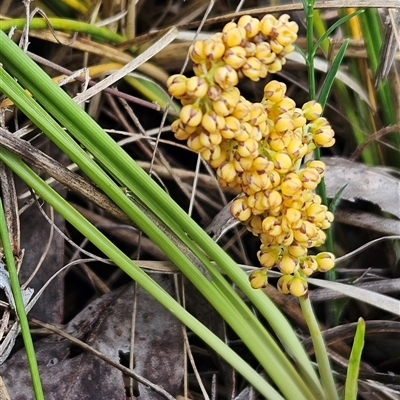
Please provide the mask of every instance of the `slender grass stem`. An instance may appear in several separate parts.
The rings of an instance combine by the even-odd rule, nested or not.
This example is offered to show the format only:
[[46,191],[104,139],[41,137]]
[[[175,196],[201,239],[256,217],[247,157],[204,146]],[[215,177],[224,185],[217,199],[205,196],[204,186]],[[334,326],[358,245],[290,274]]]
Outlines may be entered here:
[[0,198],[0,236],[2,243],[4,255],[10,279],[10,282],[16,310],[20,325],[31,377],[36,400],[44,400],[44,396],[34,348],[27,317],[24,305],[13,253],[9,239],[3,204],[2,200]]
[[306,62],[308,70],[309,93],[311,99],[315,99],[316,94],[315,75],[314,58],[315,54],[314,45],[314,24],[313,20],[314,16],[314,8],[315,0],[303,0],[304,8],[306,12],[306,22],[307,32],[306,36],[307,44],[307,58]]
[[299,298],[302,312],[307,324],[312,340],[315,352],[317,363],[327,400],[339,400],[339,399],[332,373],[325,345],[319,326],[312,308],[310,300],[308,296],[304,296]]

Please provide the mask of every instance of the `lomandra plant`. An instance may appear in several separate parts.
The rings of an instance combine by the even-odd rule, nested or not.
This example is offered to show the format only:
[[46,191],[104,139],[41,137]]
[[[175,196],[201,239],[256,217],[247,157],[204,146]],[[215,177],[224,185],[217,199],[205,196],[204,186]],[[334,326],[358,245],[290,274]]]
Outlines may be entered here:
[[[58,212],[128,275],[142,286],[241,374],[264,398],[303,400],[339,398],[321,337],[307,297],[306,277],[316,270],[329,270],[333,265],[332,253],[309,254],[309,249],[323,243],[325,239],[324,230],[329,227],[333,217],[314,190],[323,176],[324,164],[314,159],[302,166],[302,159],[317,146],[333,145],[333,132],[329,124],[321,115],[322,107],[312,99],[300,108],[285,93],[285,84],[272,80],[265,88],[259,103],[251,103],[240,95],[237,85],[241,77],[257,80],[280,70],[297,36],[297,26],[285,15],[277,19],[269,15],[260,20],[247,16],[230,23],[210,40],[195,42],[190,50],[196,76],[190,78],[180,75],[171,77],[168,82],[169,91],[183,102],[180,118],[171,126],[177,137],[184,140],[216,169],[221,186],[235,189],[240,195],[232,205],[232,213],[261,239],[259,261],[264,268],[248,276],[104,131],[17,46],[4,33],[0,31],[0,90],[39,128],[80,167],[83,172],[118,205],[135,224],[153,240],[208,300],[237,334],[262,367],[263,372],[259,373],[183,308],[118,248],[50,187],[23,161],[0,145],[0,159]],[[298,296],[315,338],[315,350],[320,373],[319,377],[290,325],[279,310],[262,291],[252,289],[266,285],[266,271],[276,265],[283,275],[278,284],[280,291]],[[274,330],[273,336],[231,286],[231,280],[242,291]],[[36,366],[31,351],[29,356],[37,399],[43,398]],[[6,253],[7,268],[12,268],[12,254]],[[17,304],[17,313],[23,321],[24,308]],[[6,243],[6,231],[1,229],[2,241]],[[24,339],[31,347],[25,331]]]

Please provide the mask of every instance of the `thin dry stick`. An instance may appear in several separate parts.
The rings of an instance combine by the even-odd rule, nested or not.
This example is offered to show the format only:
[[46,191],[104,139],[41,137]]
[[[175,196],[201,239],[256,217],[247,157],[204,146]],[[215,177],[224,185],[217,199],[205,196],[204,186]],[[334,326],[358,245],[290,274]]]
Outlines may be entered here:
[[14,181],[13,175],[9,168],[7,167],[1,162],[0,165],[0,185],[5,213],[7,228],[10,238],[11,247],[14,255],[19,255],[21,251],[20,246],[20,223],[18,213],[18,201]]
[[[134,357],[135,353],[134,349],[135,341],[135,328],[136,324],[137,308],[137,289],[138,287],[137,282],[134,282],[134,293],[133,304],[131,320],[131,334],[130,347],[129,368],[133,370],[135,360]],[[130,378],[129,383],[129,389],[131,397],[134,398],[133,395],[133,380],[134,379]]]
[[[111,291],[110,289],[98,275],[85,263],[81,263],[81,266],[88,279],[93,286],[98,291],[103,294],[108,293]],[[78,259],[80,253],[80,249],[87,245],[90,241],[85,237],[81,242],[79,246],[74,252],[70,258],[69,262],[71,262]]]
[[34,167],[38,168],[75,192],[78,193],[101,208],[105,210],[115,217],[125,222],[130,222],[130,219],[103,194],[86,180],[71,171],[47,155],[25,141],[17,138],[9,132],[0,127],[0,134],[1,146],[12,152]]
[[51,226],[50,224],[50,229],[49,236],[47,241],[46,246],[36,266],[33,271],[29,277],[21,287],[22,289],[26,288],[39,270],[47,255],[50,249],[51,244],[53,239],[54,233],[54,210],[51,206],[50,209],[50,219],[53,223]]
[[123,67],[121,69],[110,75],[86,91],[86,92],[79,95],[74,98],[74,101],[78,104],[86,101],[92,97],[96,94],[100,92],[105,88],[110,86],[116,82],[121,79],[147,61],[155,54],[165,47],[170,43],[176,38],[178,32],[175,28],[171,28],[164,36],[153,45],[148,48],[148,49],[133,60],[128,63]]
[[388,134],[393,132],[400,131],[400,125],[394,125],[386,127],[385,127],[374,133],[368,136],[368,137],[364,142],[359,145],[350,157],[350,160],[353,161],[357,160],[360,156],[366,147],[375,141],[377,141],[382,137]]
[[70,245],[79,250],[79,251],[87,256],[97,260],[98,261],[107,264],[113,264],[110,260],[100,257],[82,248],[68,237],[64,233],[48,216],[39,202],[37,198],[35,193],[32,192],[32,195],[35,199],[37,205],[41,213],[47,221],[50,224],[54,226],[54,228]]
[[[145,100],[120,91],[116,89],[112,88],[104,88],[103,91],[112,95],[118,97],[122,98],[129,102],[141,105],[148,108],[153,109],[157,111],[161,111],[162,109],[158,104],[151,102]],[[74,72],[35,54],[28,51],[27,54],[35,61],[40,64],[51,68],[56,71],[68,76],[73,76]],[[86,79],[80,76],[75,76],[74,80],[84,83]],[[88,84],[90,87],[96,85],[96,81],[89,79]]]
[[3,381],[0,375],[0,398],[3,400],[11,400],[11,398],[10,398],[5,385]]

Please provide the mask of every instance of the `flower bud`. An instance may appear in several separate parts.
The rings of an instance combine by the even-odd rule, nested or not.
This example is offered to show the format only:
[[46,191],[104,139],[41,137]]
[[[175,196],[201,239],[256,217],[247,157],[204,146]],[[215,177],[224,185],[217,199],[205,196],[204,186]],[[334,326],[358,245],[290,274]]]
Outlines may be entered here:
[[306,243],[307,247],[311,247],[308,242],[316,239],[318,234],[317,229],[314,224],[308,221],[303,220],[300,227],[297,228],[297,227],[293,229],[294,237],[295,241],[299,243]]
[[293,197],[298,198],[301,194],[302,187],[302,183],[300,179],[298,177],[296,173],[289,173],[284,179],[281,185],[281,191],[284,196]]
[[228,47],[233,47],[242,45],[246,38],[246,30],[242,27],[237,26],[234,22],[229,22],[231,23],[226,24],[224,28],[223,29],[223,39],[225,43]]
[[180,114],[180,118],[182,122],[183,123],[191,127],[195,127],[199,125],[200,125],[203,115],[202,111],[201,110],[198,106],[194,105],[186,105],[181,109]]
[[220,40],[216,40],[212,38],[204,41],[203,48],[203,53],[206,58],[210,61],[214,62],[219,60],[222,59],[226,49],[224,43]]
[[276,245],[261,245],[260,250],[257,254],[257,256],[261,265],[265,268],[270,269],[274,267],[281,257],[282,251],[281,247]]
[[316,119],[309,125],[311,134],[312,134],[314,143],[320,147],[330,147],[335,143],[334,136],[334,132],[326,119],[322,117]]
[[294,124],[291,118],[286,115],[287,114],[283,114],[275,120],[275,122],[274,127],[277,132],[282,133],[286,132],[287,130],[292,131],[294,128]]
[[252,168],[257,171],[262,171],[271,172],[273,169],[273,163],[264,156],[262,155],[258,155],[253,161]]
[[217,132],[224,128],[225,126],[225,120],[224,118],[213,111],[208,111],[203,115],[202,119],[201,124],[204,128],[206,130],[211,133]]
[[241,173],[245,171],[250,171],[252,168],[253,158],[251,157],[240,157],[236,152],[233,160],[233,164],[235,169],[238,173]]
[[241,68],[244,64],[246,62],[247,56],[246,52],[244,48],[240,46],[236,46],[227,49],[223,58],[226,64],[230,66],[234,69],[237,70]]
[[302,107],[302,109],[304,113],[305,118],[310,121],[313,121],[320,117],[322,113],[322,106],[314,100],[305,103]]
[[300,276],[294,276],[287,284],[287,288],[292,295],[296,297],[300,297],[305,295],[308,291],[308,285],[306,279]]
[[193,134],[188,138],[187,145],[190,149],[197,152],[201,152],[205,150],[206,148],[202,143],[201,137],[199,132],[197,132]]
[[253,125],[258,125],[268,120],[268,115],[263,104],[261,103],[252,103],[250,107],[249,114],[250,112],[250,118],[249,122]]
[[190,46],[189,51],[189,55],[193,62],[198,63],[200,63],[206,60],[206,59],[205,55],[203,51],[204,47],[204,41],[200,40],[196,41]]
[[282,100],[285,96],[286,90],[286,86],[284,83],[276,81],[277,80],[273,80],[269,82],[268,82],[266,86],[264,88],[264,99],[269,101],[273,103],[276,103]]
[[213,85],[208,87],[207,96],[211,101],[216,101],[220,100],[222,92],[222,89],[217,85]]
[[268,280],[267,271],[264,269],[258,269],[252,271],[249,276],[249,282],[253,289],[257,289],[264,288],[268,285]]
[[277,36],[275,40],[270,40],[270,45],[271,51],[278,55],[283,51],[284,47],[284,46],[281,45],[277,39],[278,38]]
[[277,287],[280,292],[284,294],[289,294],[290,292],[288,288],[288,284],[293,278],[293,276],[289,275],[282,275],[279,279],[277,283]]
[[291,257],[290,255],[284,254],[281,259],[277,265],[278,269],[282,272],[283,275],[290,275],[297,271],[299,268],[299,263],[297,258]]
[[234,138],[239,142],[241,142],[245,141],[251,137],[252,132],[252,128],[254,128],[248,123],[244,122],[240,124],[240,129],[236,131],[236,134]]
[[237,24],[239,28],[240,27],[244,28],[246,33],[246,37],[250,39],[251,38],[252,38],[258,34],[260,30],[260,21],[256,18],[254,18],[249,15],[243,15],[239,20]]
[[298,210],[294,208],[286,208],[284,212],[284,216],[289,226],[294,228],[298,227],[298,224],[302,217],[302,213]]
[[[298,108],[295,108],[292,112],[292,119],[294,124],[294,128],[295,130],[298,128],[302,128],[306,125],[307,121],[303,114],[302,110]],[[303,135],[302,129],[298,131],[299,133],[299,137],[300,139]]]
[[280,44],[283,48],[281,51],[291,45],[295,42],[297,38],[297,34],[291,31],[287,28],[283,26],[277,29],[277,33],[276,42]]
[[317,223],[322,223],[325,219],[327,208],[326,206],[321,204],[312,203],[307,206],[306,211],[307,218],[310,222]]
[[277,172],[283,174],[288,172],[292,166],[293,166],[292,161],[289,155],[285,153],[275,153],[274,157],[273,158],[274,165]]
[[269,179],[268,175],[262,172],[254,171],[244,171],[242,176],[243,188],[244,192],[249,195],[271,188],[271,183]]
[[236,179],[237,175],[236,171],[232,162],[225,162],[220,165],[216,172],[217,176],[226,182],[229,183],[233,182]]
[[263,232],[266,233],[271,236],[276,236],[282,233],[282,229],[281,222],[277,217],[269,216],[263,219],[262,226]]
[[186,86],[188,79],[185,75],[180,74],[176,74],[169,77],[166,84],[167,85],[169,94],[178,98],[185,96],[187,93],[187,86]]
[[252,210],[251,209],[247,204],[247,198],[245,197],[237,197],[233,202],[231,206],[230,211],[233,217],[234,217],[240,221],[246,221],[250,218],[252,214]]
[[194,76],[190,78],[186,81],[187,93],[190,97],[200,98],[204,97],[207,93],[208,89],[208,85],[204,79],[198,76]]
[[254,81],[258,81],[263,74],[261,72],[261,68],[262,64],[260,60],[258,58],[254,57],[249,57],[244,64],[241,69],[242,72],[245,76]]
[[301,245],[294,241],[288,247],[288,253],[293,257],[299,258],[305,256],[307,253],[307,248]]
[[[226,152],[222,150],[220,146],[215,147],[213,152],[211,149],[212,154],[208,162],[212,168],[216,169],[220,167],[225,161],[226,163]],[[219,154],[218,156],[218,152],[215,150],[218,149],[219,149]]]
[[225,65],[220,67],[215,71],[214,76],[214,81],[224,90],[229,90],[231,89],[238,84],[239,79],[237,73],[234,68],[233,68],[229,65]]
[[197,127],[190,127],[182,123],[181,119],[176,119],[171,125],[171,129],[173,133],[174,131],[175,137],[179,140],[187,140],[190,136],[192,134],[196,131]]
[[216,113],[222,116],[227,116],[231,114],[239,101],[240,96],[240,92],[238,88],[234,87],[231,90],[222,92],[220,97],[218,101],[212,101],[212,107]]
[[258,142],[253,139],[249,138],[244,141],[240,142],[238,142],[238,145],[236,150],[238,154],[242,157],[250,157],[254,158],[258,156],[258,146],[259,148]]
[[271,73],[276,73],[282,70],[282,66],[284,65],[285,61],[285,59],[283,58],[275,58],[275,59],[272,63],[268,64],[268,72]]
[[284,98],[277,102],[276,101],[276,106],[279,110],[280,113],[284,113],[293,112],[294,109],[295,111],[296,105],[293,99],[290,98],[285,96]]
[[303,188],[311,190],[315,190],[321,180],[321,176],[315,168],[306,167],[304,170],[300,171],[299,176],[302,182]]
[[328,252],[321,252],[315,256],[315,259],[318,265],[318,271],[322,272],[326,272],[333,268],[335,264],[335,257],[332,253]]
[[240,96],[240,98],[232,113],[232,116],[236,118],[240,119],[246,122],[250,119],[250,111],[252,104],[251,102],[246,99],[242,96]]
[[310,276],[313,272],[317,270],[318,264],[313,256],[306,256],[300,263],[300,268],[302,273],[307,276]]
[[281,182],[281,179],[279,174],[277,170],[274,169],[274,170],[269,173],[269,178],[272,184],[272,187],[275,188],[279,186]]
[[272,53],[270,45],[268,42],[261,42],[256,44],[256,51],[254,56],[258,59],[259,59],[262,64],[267,65],[268,65],[275,61],[276,57],[276,55],[273,51]]
[[266,36],[270,36],[273,32],[278,22],[276,18],[272,15],[271,14],[267,14],[261,19],[260,24],[260,31]]
[[246,42],[242,43],[242,47],[244,48],[247,57],[255,56],[256,52],[256,44],[252,42],[244,41]]
[[247,221],[246,226],[249,231],[255,236],[259,236],[262,232],[262,226],[261,228],[262,221],[261,217],[259,215],[255,215],[253,214],[251,218]]
[[[221,155],[221,150],[220,146],[216,145],[217,146],[213,146],[204,150],[200,153],[201,157],[206,161],[209,162],[213,159],[219,159]],[[224,162],[225,156],[221,162],[221,164],[223,160]]]
[[317,170],[321,177],[323,176],[326,168],[326,166],[324,162],[320,160],[310,160],[305,163],[306,167],[314,168]]

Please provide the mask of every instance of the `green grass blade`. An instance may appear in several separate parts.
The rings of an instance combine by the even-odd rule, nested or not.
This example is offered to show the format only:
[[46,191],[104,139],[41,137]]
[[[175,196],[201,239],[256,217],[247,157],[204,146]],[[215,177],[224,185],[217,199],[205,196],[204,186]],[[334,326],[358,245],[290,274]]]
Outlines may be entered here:
[[329,95],[337,73],[339,69],[343,59],[349,43],[348,39],[343,42],[326,76],[322,86],[321,91],[318,97],[318,101],[322,106],[324,108],[326,104]]
[[343,192],[348,185],[349,184],[346,184],[342,186],[335,195],[330,202],[329,205],[328,209],[333,213],[334,213],[339,202],[341,198],[341,196]]
[[346,377],[345,392],[345,400],[357,400],[358,382],[358,378],[362,351],[364,346],[364,342],[366,326],[365,322],[363,318],[359,318],[358,322],[355,336],[351,353],[350,355],[348,368]]
[[26,353],[36,400],[44,400],[44,396],[42,387],[34,348],[27,317],[22,297],[20,285],[9,238],[2,200],[0,199],[0,236],[7,268],[9,274],[11,287],[17,314],[21,330]]
[[[126,39],[122,36],[103,27],[98,27],[92,24],[74,20],[73,19],[57,18],[50,18],[46,19],[42,18],[33,18],[29,24],[30,29],[33,30],[49,29],[50,25],[54,30],[58,30],[68,32],[79,32],[92,35],[92,37],[102,41],[110,41],[117,44],[125,42]],[[0,20],[0,30],[6,32],[15,27],[17,29],[23,29],[26,24],[26,18],[17,18],[19,19]],[[135,51],[136,47],[131,49]]]

